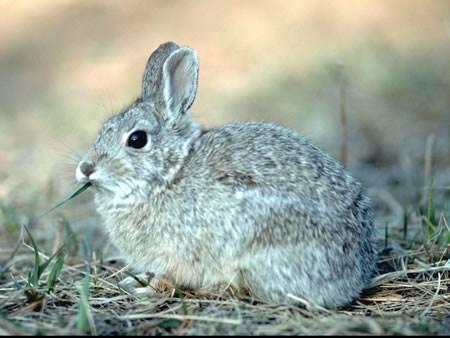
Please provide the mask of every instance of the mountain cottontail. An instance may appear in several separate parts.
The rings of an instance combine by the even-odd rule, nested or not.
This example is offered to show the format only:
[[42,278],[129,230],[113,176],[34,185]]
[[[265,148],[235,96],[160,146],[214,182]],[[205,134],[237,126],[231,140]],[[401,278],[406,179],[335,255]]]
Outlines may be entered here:
[[145,68],[141,97],[104,123],[95,142],[77,166],[76,177],[81,182],[91,182],[95,191],[96,205],[112,240],[133,267],[140,271],[153,274],[155,281],[172,280],[176,285],[195,289],[227,283],[237,288],[247,289],[256,299],[274,303],[297,303],[299,298],[320,306],[335,307],[347,304],[356,298],[375,271],[376,245],[370,203],[360,184],[353,178],[331,157],[294,131],[272,124],[248,122],[229,124],[207,130],[191,120],[190,109],[196,96],[199,68],[196,50],[169,42],[159,46],[151,55]]

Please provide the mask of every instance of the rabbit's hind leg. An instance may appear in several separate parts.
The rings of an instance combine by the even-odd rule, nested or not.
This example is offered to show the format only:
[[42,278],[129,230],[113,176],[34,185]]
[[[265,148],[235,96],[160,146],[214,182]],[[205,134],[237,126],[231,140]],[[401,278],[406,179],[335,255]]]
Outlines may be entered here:
[[252,255],[243,262],[241,270],[242,286],[248,288],[254,298],[270,303],[302,305],[311,308],[325,307],[332,308],[349,302],[357,293],[353,283],[333,274],[332,269],[318,251],[308,253],[308,248],[283,247],[285,248],[268,248]]

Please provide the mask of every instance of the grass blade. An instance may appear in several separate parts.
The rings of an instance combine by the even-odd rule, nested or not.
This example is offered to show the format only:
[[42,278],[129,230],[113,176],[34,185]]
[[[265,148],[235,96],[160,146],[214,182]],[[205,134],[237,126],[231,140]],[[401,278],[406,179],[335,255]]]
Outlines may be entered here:
[[428,220],[429,220],[432,226],[435,226],[437,223],[436,214],[435,203],[434,205],[433,190],[431,189],[429,189],[428,197],[427,216]]
[[125,270],[123,273],[133,278],[141,287],[145,287],[149,286],[149,282],[147,281],[142,280],[137,276],[134,274],[130,272]]
[[77,189],[54,206],[44,212],[37,217],[36,220],[41,218],[47,215],[54,210],[58,208],[77,196],[89,188],[92,184],[89,182],[81,186],[77,188]]
[[39,266],[39,272],[38,279],[46,269],[53,259],[63,251],[65,247],[65,244],[64,244],[51,256],[43,263]]
[[74,253],[74,254],[78,253],[79,247],[79,240],[77,236],[73,230],[70,224],[67,220],[64,219],[63,223],[65,230],[67,238],[67,245],[68,251],[70,251]]
[[[53,267],[53,274],[59,275],[58,269],[58,265],[61,264],[61,259],[63,265],[66,251],[67,242],[65,243],[52,255],[41,265],[39,255],[39,250],[28,228],[24,224],[24,227],[31,241],[34,251],[35,258],[34,263],[33,269],[29,275],[28,284],[33,288],[38,287],[39,280],[41,276],[46,269],[54,258],[58,256],[57,264],[56,262],[55,264],[57,268]],[[52,275],[52,273],[49,274]]]
[[34,262],[33,270],[30,273],[28,277],[28,284],[33,288],[34,288],[38,286],[39,276],[40,264],[39,251],[37,246],[27,226],[23,224],[23,226],[27,233],[32,245],[34,252],[35,257]]
[[[88,327],[91,326],[91,331],[95,331],[95,327],[92,326],[92,320],[88,301],[90,290],[90,278],[91,276],[89,267],[87,267],[87,272],[84,279],[83,285],[80,291],[79,308],[79,312],[77,320],[77,333],[80,335],[84,335],[86,332]],[[95,336],[95,332],[94,333]]]
[[48,291],[52,291],[54,288],[54,286],[59,275],[62,270],[65,261],[65,257],[67,252],[66,244],[64,244],[62,248],[57,254],[57,258],[55,264],[54,264],[50,273],[47,280],[47,287]]
[[[45,270],[53,259],[54,257],[59,256],[58,263],[50,275],[54,278],[59,274],[58,268],[59,264],[63,264],[65,253],[63,254],[60,252],[65,248],[65,244],[60,248],[45,262],[41,264],[39,256],[39,250],[27,226],[23,225],[31,241],[35,256],[33,270],[29,274],[28,279],[28,283],[31,288],[37,288],[40,277]],[[51,208],[44,212],[34,219],[35,221],[45,216],[54,210],[63,205],[83,192],[91,186],[92,184],[88,182],[78,188],[73,192],[61,201]],[[50,285],[54,285],[54,279],[53,281],[49,280]]]

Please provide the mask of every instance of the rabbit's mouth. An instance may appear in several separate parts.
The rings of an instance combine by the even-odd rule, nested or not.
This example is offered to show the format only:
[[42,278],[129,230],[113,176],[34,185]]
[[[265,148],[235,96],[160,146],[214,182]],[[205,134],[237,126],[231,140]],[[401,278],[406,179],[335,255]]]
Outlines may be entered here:
[[98,194],[103,196],[107,198],[114,198],[118,197],[121,198],[125,198],[133,194],[135,188],[127,181],[112,177],[104,177],[106,176],[97,177],[93,174],[88,178],[81,181],[80,183],[91,183],[91,189],[95,191],[97,195]]
[[76,178],[79,183],[84,185],[85,186],[89,187],[89,189],[93,190],[96,192],[112,192],[111,189],[106,188],[104,184],[101,184],[100,180],[96,177],[95,173],[94,173],[88,177],[83,175],[80,175],[78,169],[77,172]]
[[104,197],[102,198],[111,198],[116,195],[116,194],[115,190],[108,186],[104,184],[102,184],[98,181],[92,180],[90,180],[85,183],[85,185],[90,184],[89,189],[95,193],[95,195],[100,195]]
[[83,169],[83,162],[81,162],[78,166],[76,170],[76,180],[81,184],[89,184],[93,186],[95,188],[99,188],[101,184],[99,184],[101,179],[101,173],[93,168],[87,172],[86,169]]

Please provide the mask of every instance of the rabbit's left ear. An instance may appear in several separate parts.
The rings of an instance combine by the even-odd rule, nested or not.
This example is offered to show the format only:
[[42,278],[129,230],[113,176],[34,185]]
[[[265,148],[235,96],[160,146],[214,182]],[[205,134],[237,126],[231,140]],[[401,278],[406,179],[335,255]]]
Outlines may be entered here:
[[163,100],[162,88],[162,70],[165,62],[170,55],[175,51],[180,48],[176,43],[170,41],[160,45],[150,56],[145,67],[142,85],[142,99],[145,101],[152,101],[158,105],[163,105],[164,103],[159,101]]
[[170,54],[164,63],[162,69],[161,86],[163,98],[165,104],[166,112],[173,118],[183,114],[188,111],[194,101],[197,92],[198,82],[199,65],[196,51],[188,47],[181,47]]

